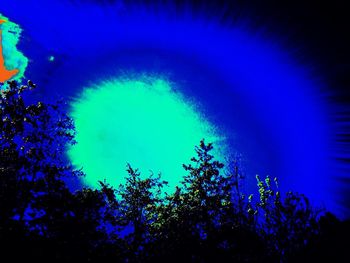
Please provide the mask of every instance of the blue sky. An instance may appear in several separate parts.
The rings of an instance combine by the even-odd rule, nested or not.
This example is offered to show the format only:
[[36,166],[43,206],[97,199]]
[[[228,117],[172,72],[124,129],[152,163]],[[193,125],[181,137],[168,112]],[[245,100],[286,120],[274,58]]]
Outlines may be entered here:
[[126,4],[118,0],[111,4],[99,4],[92,2],[58,0],[48,1],[28,1],[2,0],[0,12],[22,27],[23,31],[19,49],[30,59],[25,76],[38,83],[38,95],[48,100],[64,97],[68,102],[76,100],[85,87],[123,76],[136,76],[142,74],[165,77],[175,84],[176,90],[189,100],[196,101],[208,121],[217,127],[227,138],[227,142],[232,152],[242,154],[247,179],[246,189],[253,189],[255,185],[255,174],[275,176],[279,178],[282,189],[305,193],[315,203],[344,215],[344,208],[339,205],[336,190],[337,184],[333,178],[336,164],[330,156],[334,146],[333,138],[337,131],[329,120],[331,106],[321,91],[326,88],[321,75],[310,63],[302,65],[298,59],[298,47],[287,49],[281,40],[286,36],[256,30],[248,24],[255,18],[244,17],[234,23],[222,22],[219,16],[209,16],[203,12],[192,10],[190,6],[179,11],[170,4],[151,9],[139,4]]

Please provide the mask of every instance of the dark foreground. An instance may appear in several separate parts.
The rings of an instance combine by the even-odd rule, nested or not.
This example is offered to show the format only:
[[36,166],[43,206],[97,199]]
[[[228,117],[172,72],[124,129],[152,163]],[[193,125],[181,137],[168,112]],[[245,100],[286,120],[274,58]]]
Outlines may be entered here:
[[24,87],[9,81],[7,90],[2,92],[0,100],[0,258],[1,262],[33,261],[38,262],[319,262],[348,262],[350,222],[338,220],[333,214],[313,208],[307,198],[301,194],[289,192],[284,194],[280,193],[277,179],[257,177],[257,191],[253,196],[243,193],[240,186],[243,179],[237,160],[232,160],[231,168],[227,169],[211,155],[212,144],[202,141],[196,148],[197,155],[190,160],[190,164],[184,166],[184,177],[182,185],[172,194],[165,194],[164,187],[167,183],[158,175],[142,176],[128,164],[126,182],[117,189],[112,188],[107,182],[100,182],[100,188],[96,190],[86,188],[71,192],[67,182],[78,181],[83,174],[69,166],[65,157],[65,146],[74,142],[74,123],[64,112],[64,103],[48,104],[35,101],[34,83],[29,82]]

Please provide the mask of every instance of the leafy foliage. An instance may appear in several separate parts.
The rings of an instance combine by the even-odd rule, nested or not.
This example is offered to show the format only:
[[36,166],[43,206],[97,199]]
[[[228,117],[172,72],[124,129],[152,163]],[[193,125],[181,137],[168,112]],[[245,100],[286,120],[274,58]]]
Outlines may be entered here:
[[215,159],[211,153],[213,145],[202,140],[196,148],[196,156],[191,159],[191,163],[184,165],[183,183],[170,195],[163,190],[167,184],[159,175],[141,176],[138,170],[128,164],[126,182],[117,189],[112,188],[107,182],[100,182],[100,189],[85,188],[72,192],[67,185],[68,180],[82,176],[82,172],[73,169],[65,158],[66,145],[74,142],[74,122],[63,112],[61,103],[51,104],[34,101],[29,92],[36,87],[31,81],[26,86],[10,81],[0,97],[0,251],[4,263],[19,260],[33,260],[47,262],[105,262],[244,262],[296,262],[326,259],[339,261],[346,251],[346,246],[340,240],[350,233],[349,221],[341,222],[331,214],[315,210],[304,195],[291,192],[282,195],[278,188],[278,181],[269,177],[262,179],[257,175],[258,200],[251,194],[247,198],[240,187],[243,176],[237,160],[233,160],[231,166],[225,169],[223,164]]

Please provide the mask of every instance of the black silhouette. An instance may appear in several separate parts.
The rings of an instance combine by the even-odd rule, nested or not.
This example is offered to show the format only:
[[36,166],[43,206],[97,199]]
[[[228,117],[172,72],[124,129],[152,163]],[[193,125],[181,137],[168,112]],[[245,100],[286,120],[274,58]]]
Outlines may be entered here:
[[107,182],[100,182],[100,189],[86,188],[73,192],[67,187],[67,180],[85,175],[70,166],[64,156],[66,144],[74,143],[74,123],[62,110],[62,104],[33,103],[30,95],[35,86],[32,82],[22,86],[12,80],[2,91],[0,99],[0,248],[1,262],[13,262],[27,260],[39,262],[315,262],[319,261],[346,262],[350,221],[341,221],[329,212],[319,211],[312,207],[306,197],[300,194],[289,192],[284,196],[279,192],[277,179],[256,177],[260,197],[255,200],[253,195],[245,195],[240,188],[240,183],[243,179],[238,162],[234,161],[229,173],[223,170],[224,166],[211,155],[213,145],[202,140],[196,148],[197,155],[191,159],[191,164],[185,165],[182,185],[177,187],[173,194],[168,194],[163,190],[167,182],[161,180],[161,175],[142,177],[139,172],[128,164],[126,182],[117,189],[112,188]]

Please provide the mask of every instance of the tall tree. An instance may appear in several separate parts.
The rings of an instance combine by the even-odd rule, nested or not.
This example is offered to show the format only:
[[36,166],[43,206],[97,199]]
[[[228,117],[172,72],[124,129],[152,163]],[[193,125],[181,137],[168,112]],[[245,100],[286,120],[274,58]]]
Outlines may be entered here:
[[31,103],[30,104],[28,90],[34,89],[35,85],[29,80],[27,85],[20,85],[13,81],[8,83],[7,87],[1,91],[0,104],[0,130],[1,134],[0,138],[1,142],[0,149],[1,160],[0,181],[0,196],[2,200],[6,200],[5,205],[0,211],[0,220],[7,218],[19,218],[20,222],[26,218],[38,216],[41,212],[42,206],[35,197],[42,196],[49,196],[53,197],[57,191],[66,188],[62,178],[68,176],[75,176],[77,172],[67,166],[63,158],[66,144],[73,142],[74,135],[73,122],[66,114],[62,113],[59,104],[45,104],[41,102]]
[[128,176],[126,178],[126,183],[120,186],[117,190],[117,194],[120,198],[120,212],[124,222],[122,223],[126,228],[126,235],[129,245],[129,260],[134,261],[140,261],[144,254],[145,248],[152,240],[154,232],[152,231],[153,225],[157,218],[157,207],[162,201],[162,195],[161,191],[163,187],[167,182],[161,180],[159,175],[155,177],[152,173],[149,177],[142,178],[140,173],[137,169],[133,169],[129,163],[127,167]]

